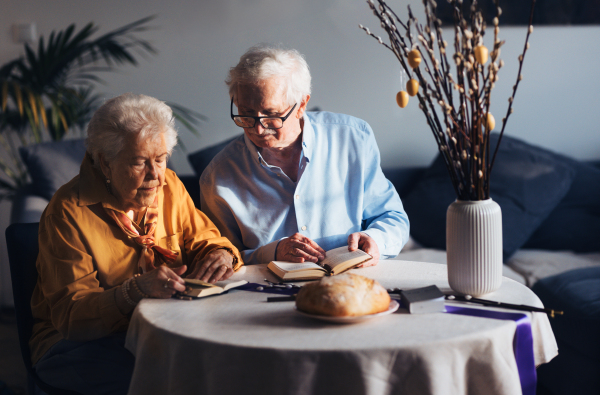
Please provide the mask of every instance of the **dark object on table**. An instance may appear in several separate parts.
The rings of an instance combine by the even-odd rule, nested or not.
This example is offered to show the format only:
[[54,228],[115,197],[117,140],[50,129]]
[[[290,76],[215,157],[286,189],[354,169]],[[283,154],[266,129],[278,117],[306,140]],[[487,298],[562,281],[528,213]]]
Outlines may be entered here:
[[269,297],[267,298],[267,302],[280,302],[295,301],[296,299],[296,295],[294,294],[295,295],[285,296],[281,296]]
[[418,314],[442,312],[444,311],[444,295],[436,285],[431,285],[431,286],[401,291],[400,294],[403,307],[407,309],[412,314]]
[[559,355],[548,363],[538,367],[538,380],[545,387],[549,389],[552,394],[559,395],[563,394],[594,395],[600,394],[600,310],[600,267],[591,267],[571,271],[539,280],[532,289],[546,306],[552,306],[565,311],[565,315],[556,318],[550,321],[559,349]]
[[10,268],[20,347],[23,359],[28,375],[28,394],[36,393],[36,386],[50,395],[76,395],[76,392],[55,388],[42,381],[33,370],[29,345],[29,340],[32,334],[33,320],[30,304],[32,294],[36,284],[38,275],[36,267],[36,261],[38,253],[38,223],[30,223],[26,224],[12,224],[6,230],[6,237]]

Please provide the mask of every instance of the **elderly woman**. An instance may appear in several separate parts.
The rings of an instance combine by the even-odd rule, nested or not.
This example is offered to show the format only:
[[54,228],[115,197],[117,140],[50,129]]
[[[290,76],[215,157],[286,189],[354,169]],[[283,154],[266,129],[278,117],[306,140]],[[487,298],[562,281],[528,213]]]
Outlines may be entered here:
[[[224,148],[212,161],[201,176],[201,207],[220,229],[241,250],[245,263],[263,263],[274,260],[319,262],[329,249],[348,245],[350,250],[361,249],[374,257],[367,265],[376,264],[379,258],[397,255],[408,240],[409,222],[397,192],[381,171],[379,151],[372,130],[366,122],[348,115],[306,111],[311,94],[311,78],[307,63],[297,51],[268,46],[256,46],[247,51],[230,71],[227,80],[231,102],[231,117],[237,127],[243,128],[244,134]],[[237,107],[237,114],[232,113],[234,103]]]
[[242,265],[238,250],[224,237],[204,214],[197,210],[180,180],[165,166],[177,140],[171,108],[156,99],[141,95],[125,94],[108,101],[97,110],[88,127],[87,152],[77,176],[57,191],[41,218],[39,234],[38,281],[32,300],[32,307],[35,323],[31,340],[32,358],[36,372],[46,382],[57,387],[85,393],[126,393],[133,368],[133,356],[124,347],[124,335],[133,309],[144,298],[169,298],[177,291],[185,291],[183,276],[213,282],[227,278]]

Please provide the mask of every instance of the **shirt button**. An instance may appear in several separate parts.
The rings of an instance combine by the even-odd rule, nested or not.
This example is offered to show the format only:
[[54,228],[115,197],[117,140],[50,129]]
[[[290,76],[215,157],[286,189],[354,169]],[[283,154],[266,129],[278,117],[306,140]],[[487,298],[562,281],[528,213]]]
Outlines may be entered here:
[[306,226],[302,226],[301,230],[305,231],[307,228]]
[[295,195],[295,198],[298,199],[301,197],[299,195]]

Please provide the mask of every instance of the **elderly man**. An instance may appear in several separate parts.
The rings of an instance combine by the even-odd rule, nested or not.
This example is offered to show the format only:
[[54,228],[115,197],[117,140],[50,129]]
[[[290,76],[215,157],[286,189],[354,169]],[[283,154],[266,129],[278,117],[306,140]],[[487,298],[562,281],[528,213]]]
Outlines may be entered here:
[[[350,116],[325,112],[306,112],[311,90],[311,78],[306,61],[297,51],[259,45],[248,50],[230,72],[226,81],[231,99],[231,116],[236,125],[244,129],[244,134],[224,148],[207,167],[200,179],[202,209],[221,231],[241,252],[245,263],[266,263],[273,260],[297,262],[319,262],[325,257],[326,251],[347,244],[350,250],[361,249],[374,257],[364,265],[375,265],[381,256],[392,257],[399,253],[409,237],[409,222],[395,188],[385,177],[380,166],[380,155],[372,130],[366,122]],[[232,111],[235,103],[238,115]]]

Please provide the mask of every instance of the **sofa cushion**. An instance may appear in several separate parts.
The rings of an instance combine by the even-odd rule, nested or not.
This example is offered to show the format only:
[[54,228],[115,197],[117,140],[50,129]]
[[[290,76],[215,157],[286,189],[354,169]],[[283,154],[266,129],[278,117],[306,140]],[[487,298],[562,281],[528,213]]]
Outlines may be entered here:
[[524,248],[555,250],[567,250],[584,253],[600,251],[600,168],[588,163],[573,161],[576,170],[576,174],[570,189],[564,198],[538,228],[524,246]]
[[549,320],[559,348],[559,355],[548,363],[541,366],[537,370],[539,382],[551,389],[553,394],[600,394],[600,338],[598,334],[600,330],[600,267],[593,267],[574,270],[539,280],[532,288],[543,304],[547,308],[563,311],[565,315],[558,315]]
[[217,144],[207,147],[188,155],[188,160],[190,164],[194,170],[196,175],[200,177],[205,169],[214,157],[217,154],[227,145],[231,142],[239,137],[238,135]]
[[74,139],[54,142],[41,143],[24,147],[20,147],[19,151],[22,159],[26,166],[32,181],[34,188],[34,193],[49,200],[60,187],[69,181],[79,173],[80,166],[86,152],[85,139]]
[[385,176],[394,186],[401,198],[408,194],[414,187],[422,177],[426,170],[426,167],[415,167],[399,168],[383,168],[382,170]]
[[[572,160],[544,149],[505,135],[502,140],[491,176],[490,195],[501,207],[503,227],[503,252],[505,261],[519,248],[523,245],[558,204],[568,191],[575,175],[575,167]],[[447,208],[456,198],[443,158],[439,154],[421,180],[403,201],[406,211],[411,222],[411,233],[417,241],[427,247],[445,249],[445,229]],[[497,144],[499,135],[494,132],[491,137],[491,153]]]
[[564,273],[539,280],[532,288],[546,308],[564,311],[564,315],[558,316],[550,322],[556,337],[590,358],[600,361],[600,318],[600,267],[591,267],[572,270]]
[[591,267],[600,267],[600,253],[576,253],[572,251],[552,251],[544,249],[535,249],[521,248],[505,263],[520,275],[526,280],[526,284],[531,287],[540,279],[560,274],[570,270]]

